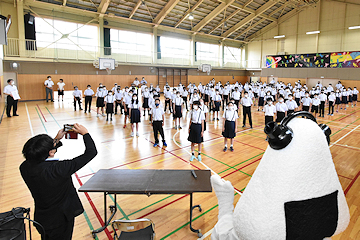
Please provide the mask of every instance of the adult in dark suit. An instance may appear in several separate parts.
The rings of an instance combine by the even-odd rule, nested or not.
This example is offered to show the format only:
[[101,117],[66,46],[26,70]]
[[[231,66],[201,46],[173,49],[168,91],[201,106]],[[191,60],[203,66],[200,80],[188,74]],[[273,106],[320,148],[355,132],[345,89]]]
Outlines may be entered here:
[[[57,148],[62,145],[60,141],[65,134],[62,128],[54,139],[44,133],[31,138],[25,144],[22,152],[26,160],[20,165],[20,172],[34,199],[35,205],[34,219],[38,222],[43,225],[46,235],[45,240],[70,240],[72,237],[75,217],[81,214],[84,210],[72,181],[71,175],[80,169],[95,157],[97,154],[96,146],[87,129],[81,125],[75,123],[74,130],[83,136],[85,147],[85,153],[70,160],[59,161],[50,159],[53,158]],[[36,226],[39,232],[42,233],[41,228]]]

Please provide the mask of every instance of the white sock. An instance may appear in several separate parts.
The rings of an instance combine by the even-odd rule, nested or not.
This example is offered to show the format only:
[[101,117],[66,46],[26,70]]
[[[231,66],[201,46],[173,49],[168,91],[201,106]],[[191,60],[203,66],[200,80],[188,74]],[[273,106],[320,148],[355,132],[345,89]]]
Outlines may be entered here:
[[225,147],[227,147],[227,144],[225,144]]
[[231,147],[233,147],[233,144],[231,144]]

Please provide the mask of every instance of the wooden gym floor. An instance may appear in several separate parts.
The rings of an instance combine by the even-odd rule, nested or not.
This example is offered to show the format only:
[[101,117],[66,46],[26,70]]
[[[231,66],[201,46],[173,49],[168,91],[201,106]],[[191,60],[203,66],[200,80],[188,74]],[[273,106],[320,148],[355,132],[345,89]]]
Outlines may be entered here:
[[[19,117],[7,118],[5,113],[0,126],[0,150],[1,154],[0,167],[0,212],[8,211],[15,207],[30,207],[33,215],[34,210],[33,199],[21,177],[18,168],[24,159],[21,153],[23,145],[31,136],[46,133],[53,137],[64,124],[80,123],[87,127],[95,141],[99,152],[96,158],[72,176],[74,183],[77,188],[87,181],[97,170],[110,168],[121,169],[205,169],[204,165],[196,161],[189,164],[190,144],[187,140],[188,118],[185,110],[182,119],[183,130],[177,131],[172,128],[172,117],[167,113],[164,129],[168,147],[165,149],[152,147],[154,139],[151,126],[146,115],[139,127],[140,137],[130,137],[131,129],[130,124],[123,130],[123,115],[116,115],[113,122],[106,122],[104,117],[97,118],[94,100],[91,114],[78,111],[74,112],[71,97],[61,102],[48,103],[44,101],[20,102],[18,109]],[[208,130],[204,133],[203,163],[232,183],[237,190],[243,191],[257,166],[267,146],[263,130],[264,124],[263,112],[257,112],[257,106],[252,111],[254,129],[242,128],[242,117],[239,118],[238,131],[234,144],[234,152],[222,152],[223,146],[220,122],[208,120]],[[332,129],[331,146],[332,156],[350,209],[351,221],[346,231],[333,239],[353,240],[360,239],[360,163],[360,106],[343,110],[331,117],[327,115],[323,118],[318,118],[319,123],[326,123]],[[155,223],[157,239],[197,239],[196,235],[189,230],[189,195],[154,195],[149,197],[141,195],[118,195],[116,219],[150,218]],[[76,218],[73,239],[93,239],[89,230],[99,228],[103,220],[103,193],[79,193],[86,212]],[[194,193],[194,204],[201,204],[202,212],[194,210],[193,227],[201,229],[206,239],[210,239],[211,230],[217,221],[217,200],[214,193]],[[84,149],[82,139],[78,140],[63,140],[64,146],[58,150],[57,157],[62,159],[71,158],[82,153]],[[109,226],[106,231],[98,234],[96,239],[112,239],[112,230]],[[36,231],[33,231],[33,239],[40,239]],[[240,197],[237,193],[235,197],[235,205]],[[0,103],[1,110],[4,110],[4,103]],[[108,204],[113,203],[108,196]]]

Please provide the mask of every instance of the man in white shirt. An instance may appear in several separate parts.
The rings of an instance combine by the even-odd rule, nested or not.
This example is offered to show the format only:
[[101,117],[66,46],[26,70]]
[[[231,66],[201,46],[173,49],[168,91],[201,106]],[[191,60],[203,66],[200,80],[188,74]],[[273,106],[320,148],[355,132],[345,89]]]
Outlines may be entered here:
[[246,92],[245,91],[244,96],[240,101],[240,102],[243,107],[243,126],[241,127],[245,127],[246,119],[246,115],[248,115],[250,127],[251,129],[253,128],[252,125],[251,108],[251,107],[253,103],[252,99],[249,96],[248,92]]
[[133,83],[135,85],[136,89],[136,93],[138,94],[138,88],[140,84],[140,83],[137,77],[136,77]]
[[60,96],[62,96],[62,100],[63,102],[64,90],[65,82],[64,84],[63,79],[58,79],[61,80],[57,83],[58,87],[58,101],[60,101]]
[[46,81],[44,83],[46,91],[46,102],[48,102],[48,94],[50,94],[51,100],[51,102],[54,102],[53,97],[53,87],[54,83],[51,79],[51,76],[48,76]]
[[117,110],[119,105],[120,107],[120,113],[123,114],[123,110],[124,108],[122,104],[122,101],[124,93],[123,92],[120,87],[117,87],[116,91],[114,92],[114,96],[116,101],[115,102],[115,115],[117,115]]
[[163,143],[163,147],[167,147],[165,140],[163,128],[164,124],[164,111],[160,106],[160,101],[159,99],[155,99],[155,107],[151,109],[152,113],[152,123],[154,134],[155,144],[152,146],[157,147],[159,144],[158,134],[160,133]]
[[20,116],[16,113],[17,111],[17,105],[18,99],[14,99],[17,98],[12,94],[18,94],[18,92],[17,88],[14,84],[14,80],[12,79],[8,79],[7,81],[8,85],[4,87],[4,94],[7,95],[7,100],[6,98],[7,104],[6,112],[7,116],[7,117],[11,117],[10,113],[11,109],[12,106],[13,108],[13,116]]

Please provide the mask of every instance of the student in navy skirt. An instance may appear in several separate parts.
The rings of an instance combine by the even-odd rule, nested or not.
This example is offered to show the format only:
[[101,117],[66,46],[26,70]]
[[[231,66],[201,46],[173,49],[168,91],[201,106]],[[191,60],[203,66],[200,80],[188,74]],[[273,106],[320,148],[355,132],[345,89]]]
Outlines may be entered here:
[[230,151],[234,151],[233,144],[234,137],[236,136],[237,123],[238,115],[233,103],[229,101],[227,109],[224,111],[223,118],[223,123],[222,134],[224,138],[224,147],[223,151],[226,152],[227,150],[227,140],[230,139],[231,146],[230,147]]
[[100,117],[99,111],[101,108],[102,116],[105,116],[104,111],[104,106],[105,106],[104,102],[104,98],[107,94],[107,92],[105,88],[101,85],[102,86],[99,86],[97,91],[95,95],[97,98],[96,104],[97,110],[97,117]]
[[218,120],[219,120],[219,114],[221,103],[222,98],[219,93],[219,91],[216,91],[216,95],[215,95],[213,100],[214,102],[214,110],[213,121]]
[[139,136],[138,127],[138,123],[141,122],[141,109],[137,94],[133,94],[131,102],[129,106],[130,113],[129,111],[130,118],[130,122],[132,125],[132,131],[131,136],[134,136],[134,124],[136,124],[136,136]]
[[191,147],[192,155],[190,159],[190,162],[196,159],[194,151],[195,151],[195,146],[197,143],[198,147],[198,158],[197,156],[198,161],[201,161],[201,148],[203,140],[204,124],[205,117],[204,113],[199,107],[199,101],[194,101],[192,105],[192,110],[190,114],[189,133],[188,139],[191,143]]
[[110,114],[110,121],[112,121],[112,115],[114,112],[114,103],[116,99],[111,90],[110,91],[109,89],[108,94],[104,99],[104,102],[106,106],[106,112],[107,116],[106,121],[108,121],[109,120],[109,116]]
[[335,95],[336,99],[335,100],[335,104],[337,108],[336,112],[338,113],[339,111],[339,107],[341,103],[341,95],[342,95],[338,89],[337,88]]
[[348,102],[350,106],[350,102],[353,108],[353,102],[352,104],[353,100],[353,92],[351,88],[349,87],[347,91],[348,98]]
[[353,98],[352,99],[354,103],[354,106],[356,106],[358,98],[358,94],[359,92],[356,87],[354,87],[353,94]]
[[[178,90],[176,93],[176,97],[173,99],[174,111],[175,129],[182,129],[182,127],[180,125],[180,120],[182,117],[182,109],[183,99],[180,95],[180,93]],[[178,121],[178,126],[177,124]]]
[[341,109],[343,109],[343,107],[345,111],[346,110],[347,100],[348,94],[345,88],[344,87],[341,93],[342,94],[342,98],[341,102],[342,104],[340,108]]
[[206,106],[203,99],[200,99],[199,102],[200,103],[199,107],[204,114],[205,115],[204,126],[204,131],[206,131],[207,127],[206,129],[206,124],[207,114],[209,111],[207,105]]

